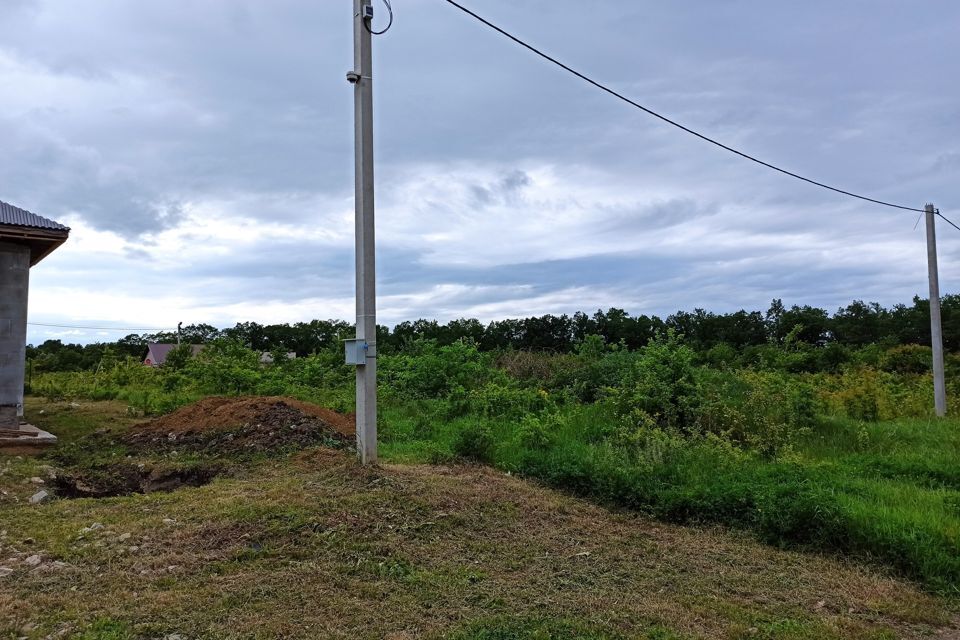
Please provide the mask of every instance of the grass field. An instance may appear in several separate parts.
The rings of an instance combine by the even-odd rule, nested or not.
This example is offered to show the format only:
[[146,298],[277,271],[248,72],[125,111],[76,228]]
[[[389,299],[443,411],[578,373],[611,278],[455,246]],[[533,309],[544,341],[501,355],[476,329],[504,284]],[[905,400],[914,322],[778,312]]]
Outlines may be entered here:
[[[360,469],[348,454],[318,447],[278,457],[248,456],[228,461],[230,472],[205,486],[145,495],[65,500],[30,506],[26,500],[39,487],[29,478],[47,476],[58,459],[0,459],[0,563],[14,571],[0,580],[0,637],[153,638],[325,637],[360,638],[957,638],[958,600],[903,581],[877,563],[862,563],[830,555],[779,550],[737,530],[667,525],[636,511],[611,510],[484,466],[388,464],[379,469]],[[956,488],[949,446],[956,436],[883,423],[870,426],[866,437],[839,427],[812,434],[793,464],[827,473],[856,471],[836,500],[854,514],[868,504],[868,521],[887,499],[892,501],[885,521],[914,523],[937,512]],[[27,416],[61,436],[64,452],[83,450],[127,429],[134,420],[120,402],[52,402],[31,398]],[[384,451],[396,462],[439,457],[444,447],[456,448],[455,428],[441,425],[419,440],[407,432],[401,415]],[[494,451],[494,461],[506,468],[530,457],[505,443]],[[125,456],[124,450],[107,447],[73,463],[82,465]],[[135,456],[130,463],[158,462]],[[904,448],[914,456],[890,455]],[[928,447],[909,438],[939,443]]]
[[[672,523],[721,524],[752,531],[762,540],[775,545],[838,553],[880,566],[891,567],[943,594],[960,595],[960,437],[960,420],[909,419],[872,423],[836,418],[821,419],[791,450],[773,458],[744,454],[720,442],[679,440],[667,437],[646,440],[633,452],[593,436],[599,427],[615,421],[598,405],[579,407],[550,425],[548,441],[531,440],[515,420],[490,420],[485,424],[490,441],[479,457],[504,470],[534,477],[554,486],[615,506],[628,507]],[[384,447],[388,459],[413,463],[451,459],[462,445],[462,434],[476,428],[475,416],[423,426],[422,411],[396,411],[385,420]]]

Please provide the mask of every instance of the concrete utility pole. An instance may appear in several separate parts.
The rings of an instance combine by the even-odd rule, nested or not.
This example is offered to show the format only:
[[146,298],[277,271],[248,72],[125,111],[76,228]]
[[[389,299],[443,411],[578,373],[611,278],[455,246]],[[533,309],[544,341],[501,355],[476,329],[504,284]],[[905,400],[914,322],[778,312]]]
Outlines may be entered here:
[[934,390],[936,416],[941,417],[946,414],[946,400],[940,300],[935,227],[935,207],[931,204],[925,204],[925,215],[928,263],[929,285],[929,297],[931,328],[931,339],[933,358]]
[[[375,274],[373,126],[371,35],[370,28],[373,10],[370,0],[354,0],[354,70],[347,74],[347,78],[354,86],[355,110],[355,229],[356,253],[356,340],[353,346],[353,362],[356,366],[356,429],[358,454],[363,465],[377,462],[377,426]],[[348,344],[348,362],[351,348]]]

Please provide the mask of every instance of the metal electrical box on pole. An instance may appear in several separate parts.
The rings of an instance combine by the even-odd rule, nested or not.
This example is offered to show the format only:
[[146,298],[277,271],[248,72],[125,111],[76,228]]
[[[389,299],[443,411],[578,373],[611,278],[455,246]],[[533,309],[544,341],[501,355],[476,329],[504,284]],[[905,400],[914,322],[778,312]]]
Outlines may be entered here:
[[924,208],[925,214],[928,266],[929,288],[929,299],[931,330],[931,340],[933,363],[935,411],[938,417],[945,416],[947,407],[946,401],[943,346],[937,252],[935,228],[935,206],[927,203]]
[[346,341],[347,361],[356,365],[356,429],[358,454],[363,465],[377,462],[377,419],[375,273],[373,127],[371,38],[370,23],[372,8],[370,0],[354,0],[353,15],[354,39],[354,69],[346,76],[354,88],[355,112],[355,229],[356,251],[356,340]]

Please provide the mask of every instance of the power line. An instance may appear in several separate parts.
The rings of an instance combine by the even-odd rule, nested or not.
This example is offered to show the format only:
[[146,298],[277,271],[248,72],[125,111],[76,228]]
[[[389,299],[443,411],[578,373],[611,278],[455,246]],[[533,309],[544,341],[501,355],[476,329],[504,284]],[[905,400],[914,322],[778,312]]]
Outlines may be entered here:
[[106,330],[125,331],[149,333],[147,332],[158,333],[175,331],[171,329],[139,328],[107,327],[83,326],[67,325],[29,322],[26,324],[33,326],[59,328],[76,329],[99,330]]
[[938,208],[935,212],[936,215],[946,222],[951,226],[960,231],[960,227],[949,219],[943,216],[940,212]]
[[[563,63],[517,37],[453,0],[444,0],[449,4],[459,9],[485,25],[539,56],[603,91],[669,124],[703,140],[746,159],[786,175],[819,187],[854,198],[897,209],[924,213],[924,209],[896,204],[872,198],[822,183],[782,168],[745,153],[698,132],[646,107]],[[960,227],[943,218],[950,224],[960,230]]]
[[368,32],[374,35],[383,35],[392,27],[394,20],[394,14],[390,0],[382,0],[387,9],[389,14],[389,20],[387,25],[381,31],[375,31],[371,29],[370,23],[366,20],[364,20],[364,25]]

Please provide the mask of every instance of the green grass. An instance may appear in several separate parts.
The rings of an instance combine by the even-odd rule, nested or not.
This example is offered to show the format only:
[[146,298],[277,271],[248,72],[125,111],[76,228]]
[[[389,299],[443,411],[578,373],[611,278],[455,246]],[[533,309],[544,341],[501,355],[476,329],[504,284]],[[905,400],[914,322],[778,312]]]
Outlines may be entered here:
[[[511,639],[515,638],[672,640],[698,637],[849,640],[934,637],[950,628],[958,604],[842,559],[778,550],[740,534],[714,528],[690,528],[658,523],[632,511],[607,509],[480,466],[391,465],[363,469],[346,453],[319,448],[258,459],[236,457],[234,474],[198,488],[113,498],[65,500],[31,506],[24,500],[36,486],[25,481],[59,458],[56,451],[41,459],[0,459],[0,564],[15,571],[0,582],[0,638],[25,636],[34,640],[53,634],[89,640],[159,638],[173,633],[192,638],[281,637]],[[44,403],[30,399],[30,416],[43,406],[46,423],[73,447],[95,449],[102,436],[91,424],[97,414],[119,434],[135,420],[115,403]],[[589,473],[559,482],[635,496],[643,484],[633,484],[617,449],[565,436],[537,454],[543,459],[564,455],[563,441],[590,464]],[[402,441],[388,436],[394,456],[447,456],[471,418],[424,422],[414,412],[402,417],[411,431]],[[634,468],[663,469],[661,478],[707,486],[718,464],[733,471],[750,456],[733,458],[706,447],[684,476],[676,472],[675,451],[668,448]],[[525,438],[508,419],[487,424],[496,444],[490,455],[501,465],[534,464]],[[645,499],[685,507],[691,515],[707,503],[693,503],[688,487],[670,498],[650,492]],[[562,423],[562,433],[587,433],[595,416],[589,411]],[[43,570],[31,570],[24,560],[33,553],[43,557]],[[712,495],[717,507],[732,494],[723,487]],[[95,458],[78,458],[80,464],[96,464]]]
[[599,405],[569,407],[544,448],[525,444],[518,422],[465,416],[450,420],[430,419],[430,405],[420,405],[417,412],[392,407],[385,415],[382,452],[386,459],[401,462],[436,462],[454,458],[460,434],[483,427],[496,441],[487,461],[503,469],[537,478],[553,486],[678,523],[719,523],[752,531],[767,543],[857,556],[880,567],[889,567],[943,594],[960,593],[960,420],[907,420],[872,424],[840,419],[824,420],[791,450],[772,458],[742,453],[721,442],[706,440],[653,442],[633,454],[596,437],[598,427],[614,419]]
[[[719,524],[745,530],[769,544],[848,556],[923,583],[930,591],[960,595],[960,419],[915,418],[929,413],[929,376],[850,366],[837,373],[797,374],[782,368],[731,369],[702,367],[678,337],[669,333],[639,351],[603,348],[573,357],[534,354],[498,368],[495,356],[465,342],[444,347],[419,342],[400,354],[381,355],[381,456],[390,462],[448,464],[463,458],[529,477],[607,505],[628,508],[672,523]],[[123,365],[92,374],[48,374],[36,380],[37,391],[49,397],[111,397],[122,399],[140,414],[167,410],[205,394],[285,394],[349,411],[352,374],[332,352],[294,361],[283,367],[262,367],[255,353],[223,344],[176,370]],[[107,434],[94,435],[81,407],[70,419],[75,421],[55,460],[63,464],[93,467],[131,454]]]
[[135,636],[129,624],[125,622],[104,618],[96,621],[83,631],[74,635],[75,640],[127,640],[135,637]]
[[802,453],[810,460],[841,467],[846,474],[861,477],[899,479],[933,488],[960,490],[960,465],[957,461],[960,454],[960,420],[951,419],[904,419],[892,422],[866,423],[838,419],[824,420],[816,431],[804,444]]
[[537,619],[513,619],[493,618],[471,622],[464,629],[455,631],[447,637],[451,640],[625,640],[629,638],[639,640],[679,640],[683,637],[673,633],[658,625],[653,626],[646,632],[627,635],[609,630],[603,630],[594,625],[563,620]]

